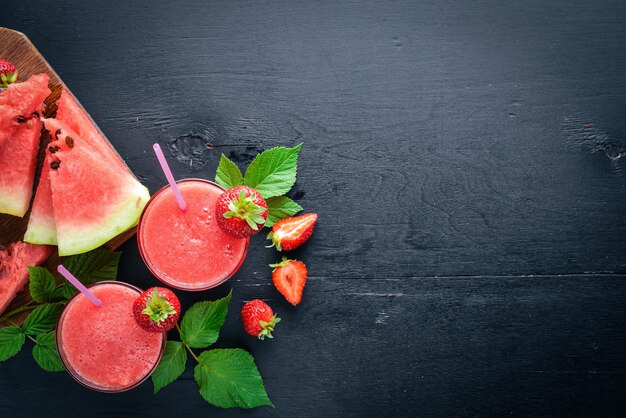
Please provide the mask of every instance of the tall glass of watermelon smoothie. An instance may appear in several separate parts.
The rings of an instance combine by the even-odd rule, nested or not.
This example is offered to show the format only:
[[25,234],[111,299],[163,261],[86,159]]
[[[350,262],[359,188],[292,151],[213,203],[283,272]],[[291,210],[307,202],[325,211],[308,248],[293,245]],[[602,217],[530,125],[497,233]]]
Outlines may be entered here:
[[249,238],[239,239],[230,236],[221,230],[215,219],[215,204],[221,194],[225,189],[213,182],[202,179],[186,179],[176,182],[187,207],[185,211],[181,210],[169,184],[156,192],[145,207],[139,222],[137,237],[140,254],[150,271],[163,282],[175,288],[183,290],[198,291],[212,288],[224,282],[235,274],[245,259],[249,242]]
[[90,291],[102,301],[102,306],[97,307],[81,293],[77,293],[67,304],[58,320],[56,336],[59,355],[66,369],[75,380],[88,388],[103,392],[121,392],[134,388],[150,376],[160,361],[166,342],[166,333],[154,333],[146,331],[136,323],[133,313],[133,304],[142,291],[127,283],[112,281],[105,281],[88,286]]

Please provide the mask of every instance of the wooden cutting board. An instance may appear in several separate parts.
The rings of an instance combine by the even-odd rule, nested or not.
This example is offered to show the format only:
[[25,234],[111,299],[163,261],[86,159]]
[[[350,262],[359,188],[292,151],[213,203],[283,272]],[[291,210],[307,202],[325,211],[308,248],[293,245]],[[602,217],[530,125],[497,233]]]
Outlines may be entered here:
[[[22,33],[5,28],[0,27],[0,57],[12,62],[17,68],[20,80],[25,80],[32,75],[44,72],[50,76],[49,87],[52,92],[45,101],[44,117],[53,117],[56,113],[56,101],[60,96],[62,90],[70,91],[54,70],[26,36]],[[23,238],[27,225],[30,211],[22,218],[4,214],[0,214],[0,246]],[[117,248],[135,234],[137,228],[132,228],[109,241],[105,246],[110,249]],[[26,288],[15,299],[6,310],[6,313],[30,301],[30,296]],[[58,254],[53,254],[45,265],[51,269],[55,269],[59,262]],[[44,153],[44,143],[46,139],[42,137],[39,156],[38,173],[42,164]],[[22,315],[13,318],[14,322],[21,323],[29,313],[27,312]],[[36,188],[39,175],[37,175],[33,187]],[[0,327],[8,325],[0,322]]]

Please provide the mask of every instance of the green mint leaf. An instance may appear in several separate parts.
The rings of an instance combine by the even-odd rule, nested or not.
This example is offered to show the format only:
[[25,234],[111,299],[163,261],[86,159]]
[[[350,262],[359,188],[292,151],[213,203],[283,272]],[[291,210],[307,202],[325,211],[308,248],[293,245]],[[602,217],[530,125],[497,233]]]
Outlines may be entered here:
[[173,382],[184,372],[187,359],[187,352],[183,344],[178,341],[167,341],[163,355],[157,367],[151,376],[154,388],[154,394],[156,394],[159,390]]
[[78,292],[76,288],[68,282],[66,280],[59,288],[55,289],[54,296],[56,297],[58,296],[65,299],[69,299],[71,298]]
[[303,210],[303,208],[296,202],[285,196],[280,196],[267,199],[268,211],[268,217],[265,224],[266,227],[270,227],[278,221],[292,216]]
[[89,252],[68,257],[63,262],[64,266],[76,277],[84,284],[90,284],[101,281],[110,280],[116,280],[120,256],[122,252],[111,251],[101,247]]
[[68,299],[72,297],[75,293],[76,289],[72,287],[69,283],[65,281],[64,283],[54,289],[51,296],[51,300],[57,300]]
[[241,172],[234,162],[228,159],[223,153],[220,158],[219,164],[217,170],[215,180],[218,184],[227,189],[244,184]]
[[28,266],[29,274],[29,290],[32,298],[37,302],[42,303],[51,301],[53,299],[56,285],[53,275],[47,269],[42,267]]
[[199,392],[206,401],[221,408],[231,408],[235,407],[246,408],[253,408],[261,406],[274,406],[270,400],[265,390],[262,379],[255,364],[253,357],[246,351],[242,349],[216,349],[202,352],[198,359],[199,363],[194,370],[194,377],[199,386]]
[[35,360],[42,369],[49,372],[53,372],[64,371],[65,369],[60,359],[56,346],[56,339],[55,332],[53,331],[46,333],[37,335],[36,339],[36,343],[32,350],[32,354]]
[[25,333],[30,334],[38,334],[52,331],[55,327],[59,316],[63,308],[63,303],[49,303],[43,305],[37,306],[29,315],[22,326]]
[[209,346],[218,340],[220,330],[224,323],[228,308],[232,295],[232,289],[226,297],[213,302],[207,301],[197,303],[187,310],[181,323],[181,330],[180,337],[184,343],[193,348],[204,348]]
[[[63,265],[76,277],[84,284],[90,284],[101,281],[110,280],[116,280],[120,256],[121,252],[111,251],[101,247],[89,252],[68,257],[63,261]],[[77,291],[69,282],[64,282],[62,293],[64,297],[69,298],[73,296]]]
[[4,361],[16,355],[21,349],[25,341],[25,335],[22,329],[14,326],[11,326],[0,329],[0,361]]
[[298,155],[302,146],[302,143],[292,148],[278,147],[267,150],[257,155],[246,171],[244,180],[244,184],[259,191],[263,198],[267,199],[271,197],[283,195],[289,191],[296,181]]

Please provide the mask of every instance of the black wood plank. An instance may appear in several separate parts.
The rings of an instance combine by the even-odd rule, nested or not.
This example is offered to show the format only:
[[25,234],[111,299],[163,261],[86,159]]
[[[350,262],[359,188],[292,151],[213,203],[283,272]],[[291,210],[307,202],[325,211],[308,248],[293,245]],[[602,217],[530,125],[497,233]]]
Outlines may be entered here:
[[[400,265],[405,275],[576,273],[591,271],[624,271],[626,224],[623,219],[626,190],[624,159],[615,159],[624,149],[626,91],[625,6],[614,2],[571,2],[561,6],[532,2],[397,2],[240,2],[210,3],[199,1],[181,5],[170,2],[110,6],[104,1],[89,8],[25,2],[11,6],[1,21],[30,35],[143,180],[154,190],[164,182],[149,148],[153,141],[167,142],[194,132],[200,135],[179,140],[199,152],[201,162],[191,171],[187,162],[174,167],[178,176],[212,177],[220,151],[245,164],[259,149],[305,141],[298,191],[305,193],[302,204],[321,215],[316,255],[325,261],[322,274],[344,277],[381,276]],[[203,151],[203,138],[216,146],[215,152]],[[340,256],[351,268],[330,261]]]
[[[297,309],[286,305],[269,285],[261,286],[250,278],[234,282],[233,310],[229,313],[219,346],[244,347],[253,352],[277,409],[258,409],[254,416],[413,416],[590,416],[619,415],[625,406],[626,359],[623,354],[626,276],[513,278],[506,277],[399,280],[346,280],[312,276],[308,284],[305,301]],[[152,397],[150,383],[125,394],[105,395],[85,390],[64,373],[50,374],[37,369],[27,350],[16,360],[0,364],[3,387],[0,406],[1,416],[15,416],[15,406],[27,406],[22,416],[46,416],[52,404],[58,416],[128,416],[147,417],[164,410],[179,416],[250,416],[244,411],[221,411],[204,404],[192,379],[191,362],[184,378]],[[260,342],[244,334],[235,309],[243,300],[259,296],[268,300],[283,318],[273,341]]]

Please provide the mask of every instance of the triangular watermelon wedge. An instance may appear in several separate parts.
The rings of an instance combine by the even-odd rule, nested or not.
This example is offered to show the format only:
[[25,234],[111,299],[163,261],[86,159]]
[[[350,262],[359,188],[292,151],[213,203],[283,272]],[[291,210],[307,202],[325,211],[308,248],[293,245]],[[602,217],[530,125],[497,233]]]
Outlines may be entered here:
[[115,150],[92,120],[89,115],[67,91],[63,90],[60,97],[57,102],[57,113],[55,119],[63,123],[82,138],[96,151],[104,156],[116,156],[115,161],[110,161],[114,164],[118,164],[122,168],[130,173],[130,170],[119,156]]
[[0,212],[22,217],[27,212],[31,199],[37,161],[37,156],[42,125],[39,118],[35,117],[19,125],[10,139],[0,146]]
[[41,127],[40,117],[43,107],[43,101],[51,92],[48,87],[49,76],[45,74],[38,74],[30,77],[27,81],[11,85],[0,93],[0,212],[22,217],[28,209],[33,189]]
[[129,171],[119,169],[118,155],[112,149],[107,156],[93,148],[89,142],[64,124],[57,120],[51,119],[44,122],[46,128],[50,133],[53,140],[48,146],[44,163],[50,166],[49,179],[51,188],[59,255],[64,256],[86,252],[98,247],[136,224],[143,209],[149,198],[149,192]]
[[44,162],[38,184],[29,219],[28,227],[24,237],[24,241],[35,244],[40,244],[57,245],[56,231],[52,201],[52,194],[49,176],[50,166]]

